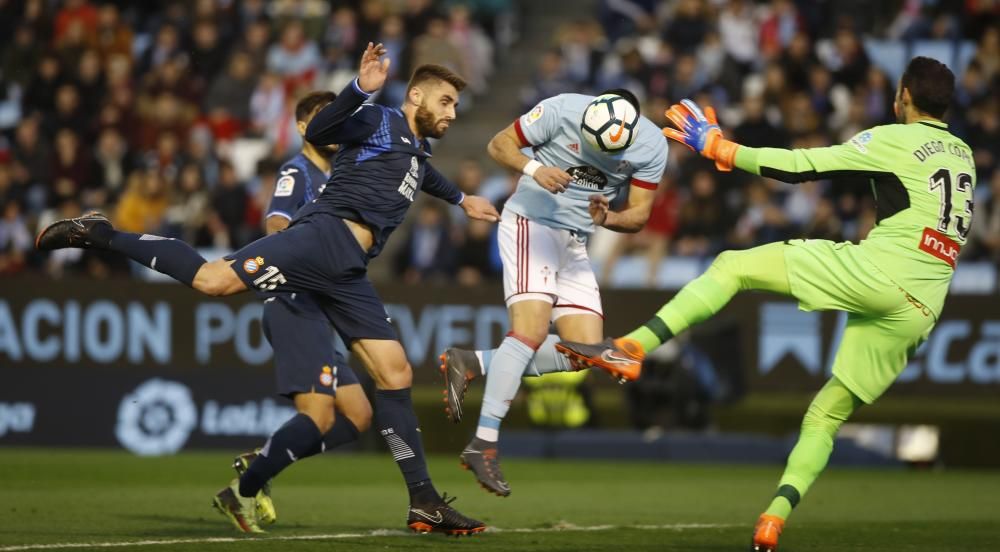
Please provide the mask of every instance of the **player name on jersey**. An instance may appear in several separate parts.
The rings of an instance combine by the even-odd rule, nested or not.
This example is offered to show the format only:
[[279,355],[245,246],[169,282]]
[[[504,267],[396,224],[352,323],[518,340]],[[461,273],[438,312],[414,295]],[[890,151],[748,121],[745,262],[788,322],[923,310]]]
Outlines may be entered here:
[[946,145],[943,141],[935,140],[923,144],[917,149],[913,151],[914,157],[922,163],[939,153],[947,152],[961,159],[971,167],[974,167],[974,163],[969,152],[957,143],[951,142]]

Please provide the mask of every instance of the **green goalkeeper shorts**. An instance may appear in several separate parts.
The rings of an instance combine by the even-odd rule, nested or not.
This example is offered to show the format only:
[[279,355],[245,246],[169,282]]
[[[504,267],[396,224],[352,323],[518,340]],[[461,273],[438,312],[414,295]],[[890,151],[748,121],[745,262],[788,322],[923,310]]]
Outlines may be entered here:
[[905,368],[909,356],[928,336],[935,323],[935,313],[896,284],[870,262],[860,248],[852,243],[821,240],[789,240],[784,251],[790,289],[803,311],[839,310],[848,312],[848,321],[834,361],[833,374],[865,403],[871,403],[881,396]]

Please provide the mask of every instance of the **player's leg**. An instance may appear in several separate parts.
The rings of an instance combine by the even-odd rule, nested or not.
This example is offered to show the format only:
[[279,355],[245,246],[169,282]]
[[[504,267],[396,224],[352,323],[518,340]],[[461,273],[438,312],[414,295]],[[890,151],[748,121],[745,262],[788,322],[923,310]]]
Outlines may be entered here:
[[802,423],[798,440],[789,456],[775,496],[767,509],[760,517],[755,527],[752,550],[759,552],[776,550],[779,536],[790,513],[825,467],[832,452],[835,437],[840,427],[863,402],[834,376],[826,384],[815,397],[809,406]]
[[468,534],[480,532],[486,528],[483,523],[465,516],[449,506],[449,501],[438,494],[431,480],[423,449],[418,421],[412,403],[411,393],[412,379],[412,368],[407,360],[402,346],[398,341],[387,339],[356,339],[351,342],[351,350],[363,363],[376,382],[375,401],[375,427],[386,441],[388,447],[402,474],[410,496],[410,507],[407,524],[410,528],[419,532],[441,531],[450,534]]
[[792,293],[786,268],[785,253],[789,245],[785,243],[773,243],[742,251],[726,251],[718,255],[706,272],[685,286],[647,322],[624,337],[615,340],[611,346],[568,342],[557,344],[557,348],[575,362],[588,366],[598,366],[616,375],[630,374],[627,379],[638,377],[642,359],[645,354],[690,327],[709,318],[719,311],[740,291],[757,290],[787,295]]
[[480,355],[456,349],[449,349],[442,356],[442,370],[444,375],[446,411],[450,419],[456,423],[462,419],[462,400],[470,380],[476,376],[476,366],[485,374],[489,374],[477,438],[495,443],[500,421],[506,415],[507,403],[516,393],[522,375],[533,358],[535,352],[547,337],[552,305],[557,294],[556,273],[559,269],[566,233],[533,222],[506,210],[498,227],[498,244],[504,272],[503,277],[505,300],[507,304],[511,331],[496,350]]
[[203,274],[199,283],[203,287],[195,286],[195,280],[206,264],[206,260],[189,245],[182,241],[149,234],[139,234],[117,231],[105,216],[93,213],[79,217],[54,222],[41,231],[36,238],[36,247],[41,250],[52,250],[66,248],[105,249],[120,253],[143,265],[167,275],[187,285],[214,295],[220,295],[230,291],[233,285],[243,286],[231,275],[221,274],[217,268],[210,269]]
[[[370,424],[371,408],[356,376],[335,348],[333,329],[311,294],[296,294],[272,298],[265,302],[262,320],[264,335],[273,348],[278,393],[293,400],[297,413],[272,435],[263,448],[238,456],[233,464],[240,477],[240,495],[247,497],[256,497],[259,519],[270,524],[277,516],[270,495],[270,481],[293,462],[356,440],[360,431],[364,431]],[[335,410],[345,415],[335,416]]]
[[[833,377],[815,397],[804,418],[799,438],[789,457],[776,494],[755,528],[753,550],[766,551],[774,550],[785,521],[827,464],[839,428],[860,405],[871,403],[884,393],[905,367],[909,356],[926,337],[933,325],[933,315],[908,299],[905,292],[887,280],[879,282],[869,278],[867,293],[858,296],[868,301],[879,314],[872,316],[856,313],[850,314],[833,366]],[[846,275],[840,280],[850,283],[851,278]]]

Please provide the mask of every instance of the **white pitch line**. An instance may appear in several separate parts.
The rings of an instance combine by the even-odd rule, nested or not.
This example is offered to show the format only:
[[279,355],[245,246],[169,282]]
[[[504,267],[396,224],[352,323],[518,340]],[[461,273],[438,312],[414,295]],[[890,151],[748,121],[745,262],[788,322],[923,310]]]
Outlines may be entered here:
[[[18,545],[0,547],[0,552],[15,552],[35,550],[53,550],[83,548],[115,548],[139,546],[154,546],[188,544],[243,543],[257,541],[302,541],[348,539],[358,539],[391,536],[416,536],[412,533],[396,530],[381,529],[362,533],[346,533],[254,537],[250,536],[234,537],[221,537],[105,542],[87,542]],[[701,523],[617,526],[613,525],[580,526],[566,522],[560,522],[552,527],[542,528],[516,528],[506,529],[495,527],[488,528],[486,533],[544,533],[567,532],[588,532],[605,531],[613,529],[661,530],[682,531],[692,529],[713,529],[737,527],[737,524],[705,524]]]

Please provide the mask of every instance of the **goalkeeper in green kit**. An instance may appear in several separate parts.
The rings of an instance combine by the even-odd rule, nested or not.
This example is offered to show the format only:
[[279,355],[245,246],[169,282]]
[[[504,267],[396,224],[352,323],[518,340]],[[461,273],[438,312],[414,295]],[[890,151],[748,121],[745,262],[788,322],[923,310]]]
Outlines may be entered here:
[[774,552],[786,519],[827,464],[838,429],[860,405],[875,402],[905,368],[908,356],[926,339],[940,314],[959,253],[971,227],[975,173],[970,147],[950,133],[942,119],[954,91],[954,75],[945,65],[928,57],[912,58],[899,82],[893,107],[899,124],[880,126],[861,132],[841,146],[790,150],[741,146],[724,138],[710,106],[704,113],[689,99],[668,109],[667,117],[678,129],[664,128],[664,134],[715,161],[717,168],[726,172],[734,167],[759,175],[793,183],[851,175],[868,178],[877,202],[877,224],[860,244],[813,240],[793,240],[720,254],[704,274],[687,285],[649,321],[626,336],[592,345],[561,341],[556,348],[579,367],[597,366],[622,379],[638,379],[645,354],[693,325],[705,320],[721,310],[738,291],[762,290],[796,298],[802,310],[839,310],[848,312],[848,320],[833,366],[833,375],[811,402],[774,498],[755,526],[752,550]]

